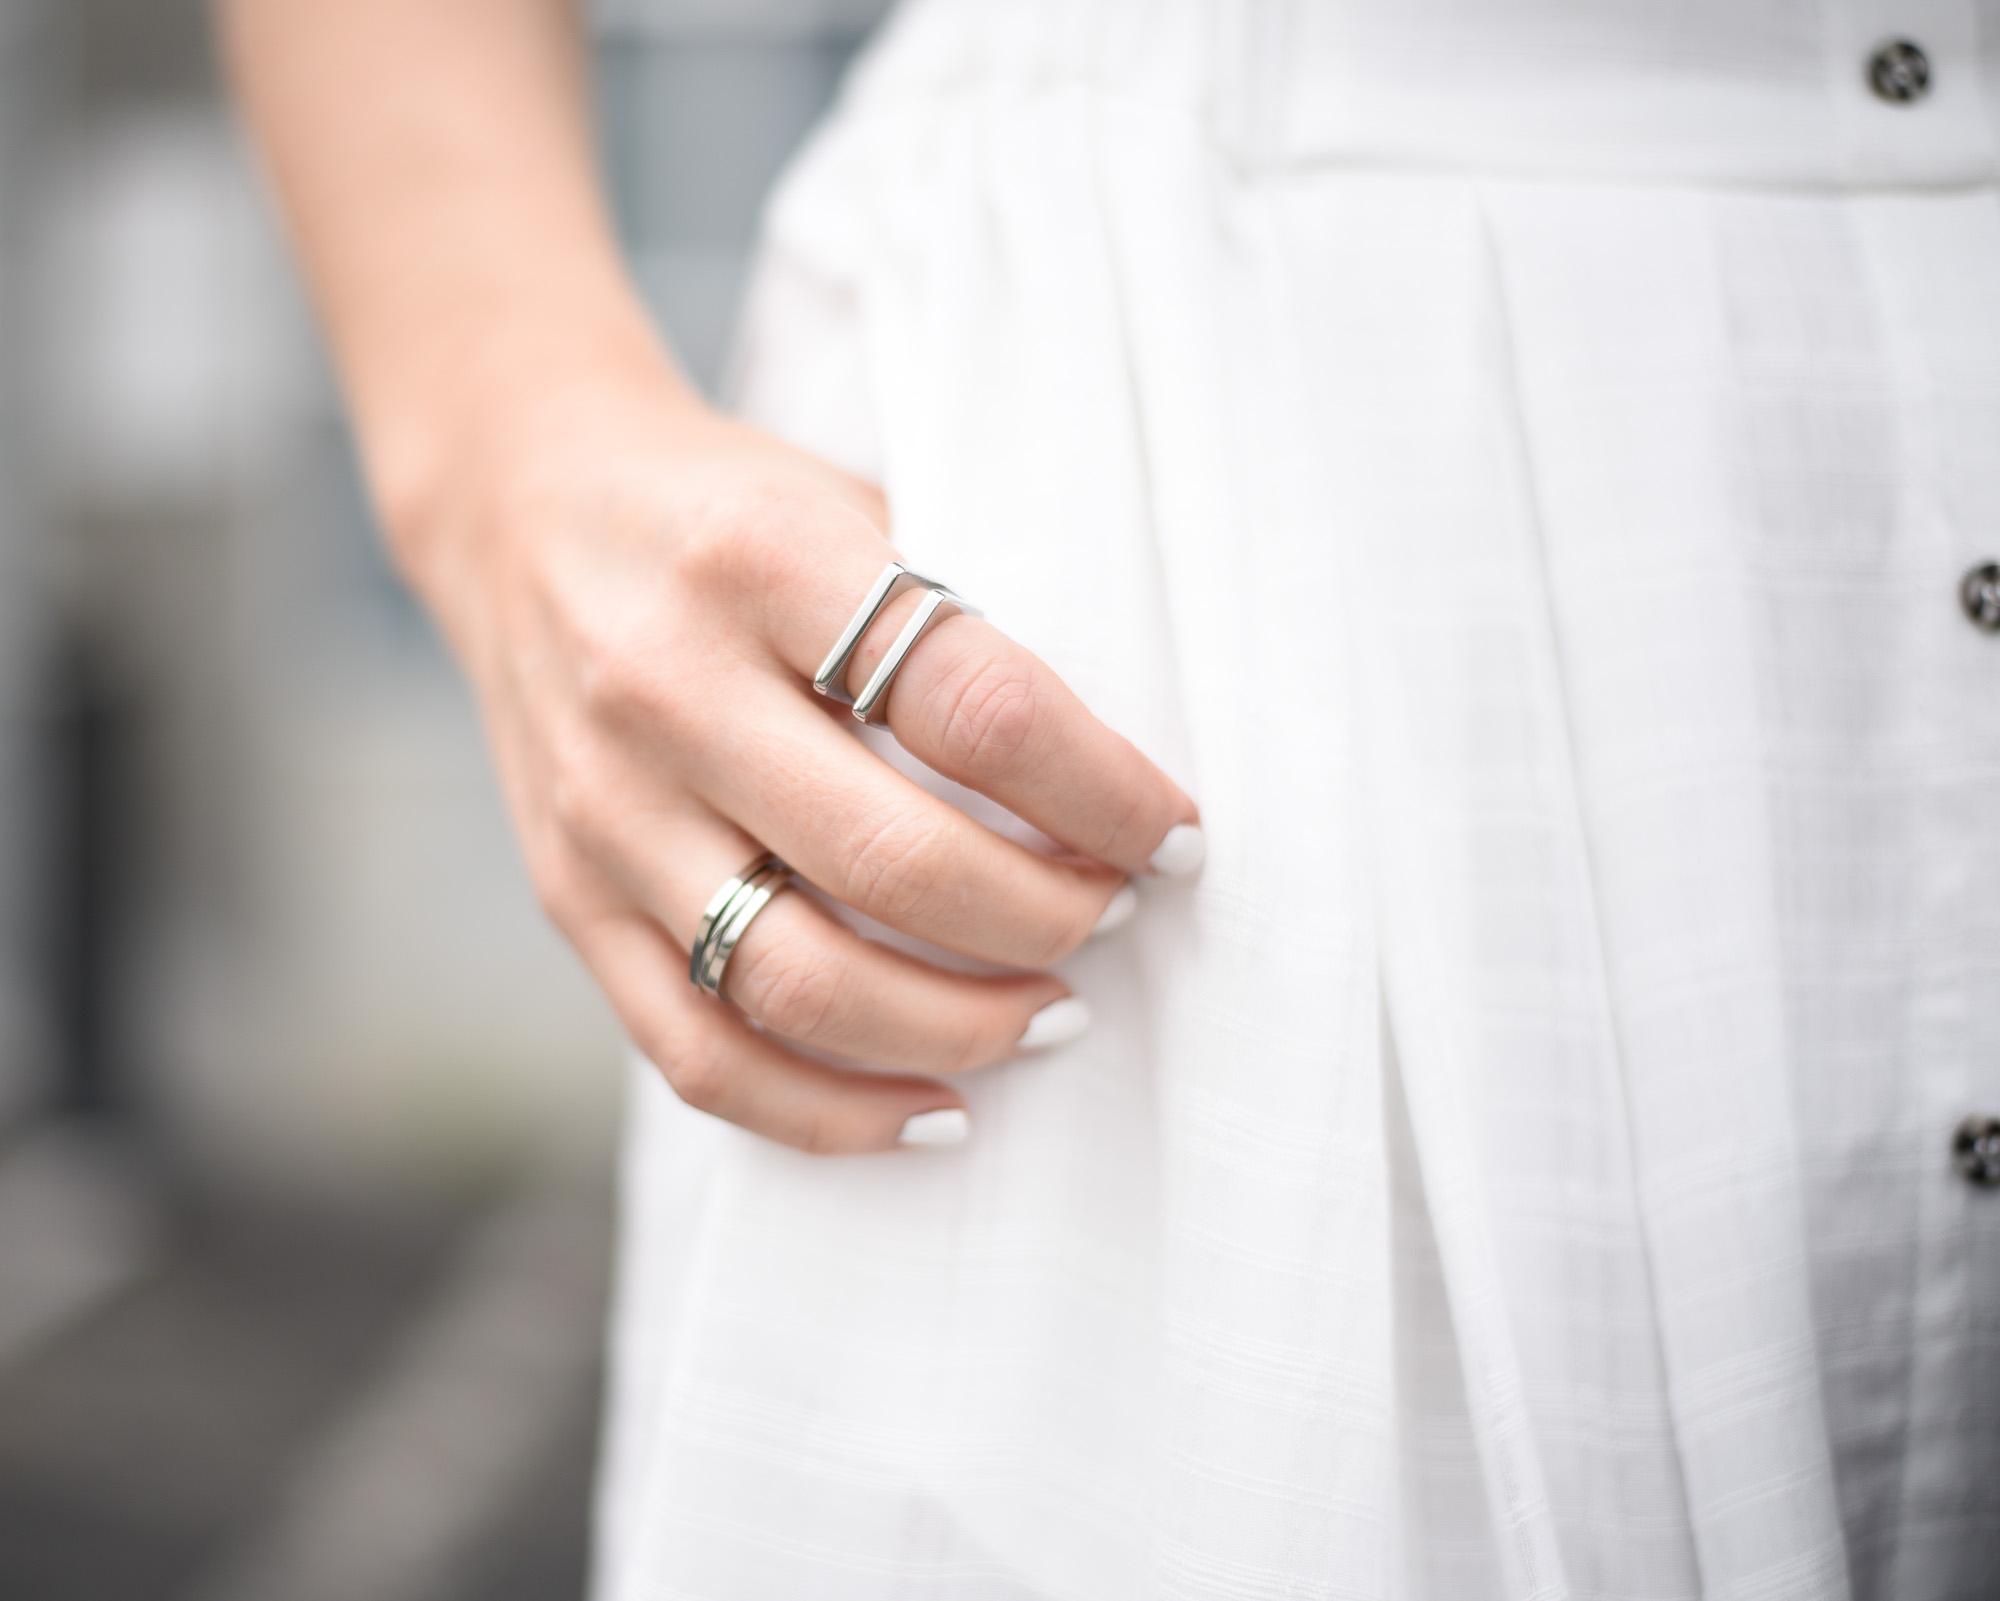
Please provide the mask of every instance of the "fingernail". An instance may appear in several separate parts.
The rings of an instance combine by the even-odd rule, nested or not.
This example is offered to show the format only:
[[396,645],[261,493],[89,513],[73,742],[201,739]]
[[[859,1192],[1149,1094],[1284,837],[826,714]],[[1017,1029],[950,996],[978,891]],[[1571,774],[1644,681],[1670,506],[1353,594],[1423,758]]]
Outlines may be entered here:
[[1121,927],[1130,920],[1138,905],[1138,896],[1135,888],[1129,882],[1120,887],[1104,908],[1088,937],[1095,938],[1109,933]]
[[1091,1013],[1083,1001],[1074,997],[1064,997],[1048,1004],[1033,1014],[1017,1043],[1022,1050],[1043,1049],[1066,1043],[1082,1035],[1090,1027]]
[[1171,828],[1150,858],[1149,865],[1155,873],[1165,877],[1183,877],[1193,874],[1202,866],[1205,859],[1205,837],[1201,828],[1194,824],[1180,824]]
[[962,1108],[953,1107],[938,1109],[913,1115],[905,1121],[899,1134],[899,1144],[906,1146],[944,1146],[961,1144],[969,1137],[969,1114]]

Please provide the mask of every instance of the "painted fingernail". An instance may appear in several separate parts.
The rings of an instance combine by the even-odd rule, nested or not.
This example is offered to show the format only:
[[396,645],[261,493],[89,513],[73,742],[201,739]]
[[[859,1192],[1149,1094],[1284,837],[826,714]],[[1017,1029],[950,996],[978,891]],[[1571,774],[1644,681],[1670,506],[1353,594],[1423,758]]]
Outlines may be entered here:
[[1033,1014],[1017,1043],[1022,1050],[1043,1049],[1066,1043],[1082,1035],[1090,1026],[1092,1016],[1084,1001],[1074,997],[1064,997],[1048,1004]]
[[1121,927],[1130,920],[1138,906],[1138,896],[1135,888],[1129,882],[1119,888],[1104,908],[1088,937],[1095,938],[1109,933]]
[[961,1144],[968,1138],[970,1127],[969,1115],[964,1108],[938,1109],[913,1115],[905,1121],[899,1134],[899,1144],[906,1146],[944,1146]]
[[1194,824],[1180,824],[1171,828],[1150,858],[1149,865],[1155,873],[1165,877],[1183,877],[1193,874],[1202,866],[1205,859],[1205,837],[1201,828]]

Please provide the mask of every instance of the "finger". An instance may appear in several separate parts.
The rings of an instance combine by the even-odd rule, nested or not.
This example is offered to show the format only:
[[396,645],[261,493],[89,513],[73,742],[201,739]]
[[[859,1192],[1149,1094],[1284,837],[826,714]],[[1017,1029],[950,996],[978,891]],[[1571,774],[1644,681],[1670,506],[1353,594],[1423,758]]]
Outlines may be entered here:
[[1076,948],[1106,916],[1123,884],[1120,876],[1092,863],[1048,857],[998,835],[887,766],[827,718],[811,715],[788,686],[752,677],[741,683],[731,713],[704,728],[703,799],[829,894],[887,925],[969,956],[1011,967],[1047,968]]
[[[1160,849],[1174,829],[1199,828],[1194,802],[1130,742],[1097,719],[1047,665],[986,622],[962,615],[938,625],[916,645],[893,680],[887,705],[888,722],[900,743],[927,767],[988,796],[1066,847],[1129,873],[1187,870],[1185,834],[1165,853]],[[889,641],[873,629],[859,652],[856,672],[870,672]]]
[[1088,1024],[1088,1011],[1059,980],[1040,974],[984,976],[949,972],[855,934],[803,895],[791,894],[773,901],[746,932],[726,971],[725,996],[765,1028],[799,1043],[886,1068],[950,1074],[992,1064],[1029,1050],[1074,1038]]
[[[1088,1024],[1088,1011],[1059,980],[1044,974],[977,975],[948,971],[861,937],[803,894],[778,895],[757,914],[727,962],[725,996],[763,1028],[795,1042],[886,1068],[938,1073],[963,1071],[1073,1038]],[[642,829],[634,842],[634,863],[618,874],[633,895],[684,950],[697,938],[702,913],[719,888],[761,852],[741,831],[708,814],[687,814]]]
[[[887,707],[888,724],[911,754],[948,778],[986,794],[1063,845],[1127,872],[1191,872],[1201,864],[1198,812],[1192,801],[1131,743],[1099,721],[1044,663],[989,624],[961,615],[936,625],[909,653],[892,684]],[[770,642],[785,665],[802,678],[813,676],[894,552],[879,530],[863,517],[834,514],[822,518],[821,538],[750,541],[757,587],[752,598]],[[889,604],[868,631],[847,666],[846,689],[857,695],[922,597],[910,590]]]
[[635,1044],[658,1067],[677,1095],[690,1105],[772,1140],[809,1152],[832,1154],[890,1150],[901,1144],[956,1143],[938,1136],[967,1126],[963,1100],[946,1085],[919,1078],[838,1069],[799,1056],[757,1032],[731,1008],[687,984],[684,957],[650,919],[636,911],[601,917],[579,932],[578,945]]

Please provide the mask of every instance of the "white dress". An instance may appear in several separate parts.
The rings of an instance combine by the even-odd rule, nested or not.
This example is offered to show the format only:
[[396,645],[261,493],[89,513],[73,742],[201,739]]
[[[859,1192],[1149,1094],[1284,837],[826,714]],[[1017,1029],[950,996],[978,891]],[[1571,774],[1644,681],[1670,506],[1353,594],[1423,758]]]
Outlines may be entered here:
[[[1076,1045],[972,1080],[965,1148],[827,1161],[761,1143],[636,1082],[596,1593],[599,1598],[1832,1598],[1975,1601],[2000,1595],[2000,1196],[1953,1169],[1959,1120],[2000,1110],[2000,635],[1977,626],[1960,581],[2000,549],[2000,6],[1995,0],[918,0],[898,14],[774,204],[740,372],[747,415],[887,484],[902,551],[968,592],[1199,798],[1211,849],[1197,884],[1146,883],[1137,924],[1065,966],[1099,1023]],[[1929,82],[1903,103],[1870,90],[1870,52],[1899,36],[1921,48]]]

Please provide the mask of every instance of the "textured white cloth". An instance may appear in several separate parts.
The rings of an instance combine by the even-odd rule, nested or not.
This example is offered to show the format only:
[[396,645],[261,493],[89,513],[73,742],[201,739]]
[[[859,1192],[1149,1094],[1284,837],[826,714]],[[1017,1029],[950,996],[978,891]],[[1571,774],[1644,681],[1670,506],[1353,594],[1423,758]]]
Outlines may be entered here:
[[[872,1597],[1953,1598],[2000,1596],[2000,1199],[1952,1173],[1953,1125],[2000,1106],[2000,643],[1961,613],[1960,574],[2000,551],[2000,285],[1992,5],[1653,0],[1585,7],[1558,0],[922,0],[899,15],[775,205],[741,366],[748,415],[887,484],[902,552],[977,598],[1201,801],[1210,860],[1196,885],[1146,883],[1136,923],[1065,968],[1099,1021],[1076,1045],[975,1078],[968,1146],[839,1162],[798,1156],[685,1110],[645,1074],[636,1080],[597,1590],[600,1601]],[[1863,63],[1885,35],[1925,47],[1935,89],[1906,107],[1870,95]]]

